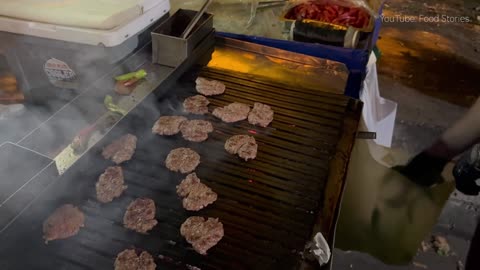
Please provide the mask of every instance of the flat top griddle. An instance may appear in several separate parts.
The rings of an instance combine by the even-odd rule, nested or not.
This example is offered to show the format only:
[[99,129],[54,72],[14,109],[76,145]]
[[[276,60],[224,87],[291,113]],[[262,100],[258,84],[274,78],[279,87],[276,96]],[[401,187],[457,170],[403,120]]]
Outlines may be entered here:
[[[187,117],[207,119],[213,122],[215,129],[207,142],[190,144],[179,136],[167,137],[157,136],[151,133],[152,124],[162,115],[181,115],[183,98],[196,94],[194,81],[198,73],[194,71],[188,72],[174,85],[167,89],[158,88],[155,95],[150,95],[115,127],[100,143],[85,155],[59,179],[53,182],[21,216],[0,235],[0,269],[112,269],[116,255],[124,249],[134,247],[148,251],[156,257],[157,269],[184,269],[187,264],[206,269],[296,269],[302,263],[301,254],[314,229],[322,231],[332,243],[334,235],[334,222],[346,166],[361,108],[359,103],[345,97],[302,88],[294,89],[258,78],[210,69],[201,71],[202,76],[223,81],[227,87],[226,95],[209,98],[212,103],[209,110],[236,101],[245,103],[262,102],[272,106],[276,114],[273,124],[267,128],[254,127],[245,121],[234,124],[222,123],[211,115],[200,117],[190,115]],[[188,212],[184,210],[174,188],[185,176],[167,170],[163,163],[169,151],[178,147],[191,147],[201,155],[202,162],[196,171],[199,177],[219,195],[218,202],[199,212]],[[128,132],[138,136],[137,150],[132,160],[123,165],[127,189],[123,196],[109,204],[100,204],[95,197],[95,184],[99,175],[112,163],[101,158],[101,148]],[[198,255],[180,235],[179,227],[191,215],[218,217],[225,226],[225,238],[205,256]],[[56,208],[65,203],[71,203],[79,207],[86,215],[86,226],[73,238],[45,243],[42,238],[42,223]],[[147,235],[142,235],[123,228],[122,219],[128,204],[137,197],[149,197],[155,201],[157,208],[156,218],[160,223]],[[235,134],[249,134],[255,137],[259,145],[258,158],[247,163],[223,150],[226,139]],[[159,254],[169,257],[171,261],[157,259]],[[346,126],[346,118],[353,122]],[[344,130],[348,126],[354,130]]]

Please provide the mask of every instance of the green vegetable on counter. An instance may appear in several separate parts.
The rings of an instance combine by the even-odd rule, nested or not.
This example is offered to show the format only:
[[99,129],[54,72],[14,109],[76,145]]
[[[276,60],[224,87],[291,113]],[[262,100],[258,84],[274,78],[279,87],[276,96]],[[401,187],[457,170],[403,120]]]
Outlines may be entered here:
[[134,79],[142,79],[146,77],[147,76],[147,72],[143,69],[142,69],[135,72],[129,73],[115,77],[115,80],[118,81],[124,81]]
[[107,109],[112,112],[117,113],[118,113],[124,116],[127,115],[127,111],[121,108],[115,104],[114,105],[112,96],[108,95],[107,95],[104,100],[104,104]]

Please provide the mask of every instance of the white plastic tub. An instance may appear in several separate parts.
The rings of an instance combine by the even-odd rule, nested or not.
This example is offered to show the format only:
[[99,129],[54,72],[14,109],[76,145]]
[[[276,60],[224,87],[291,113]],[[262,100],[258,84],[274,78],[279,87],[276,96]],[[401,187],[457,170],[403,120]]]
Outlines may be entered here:
[[[6,58],[10,69],[17,77],[22,89],[28,95],[29,90],[55,86],[61,88],[84,90],[100,77],[111,70],[127,56],[150,41],[150,28],[159,23],[163,18],[168,16],[170,5],[169,0],[14,0],[3,1],[0,8],[0,57]],[[11,9],[16,7],[25,9],[21,13]],[[98,10],[98,14],[88,14]],[[53,13],[48,9],[56,9]],[[109,11],[108,5],[113,6]]]

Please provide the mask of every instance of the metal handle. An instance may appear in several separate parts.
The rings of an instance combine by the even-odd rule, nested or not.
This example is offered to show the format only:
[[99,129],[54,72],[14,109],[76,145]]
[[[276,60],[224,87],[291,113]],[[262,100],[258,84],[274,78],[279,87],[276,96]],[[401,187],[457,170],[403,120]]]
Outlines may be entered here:
[[186,39],[200,19],[206,11],[208,7],[211,3],[214,0],[207,0],[202,7],[195,16],[189,24],[183,33],[182,32],[181,38]]
[[377,138],[377,136],[376,132],[372,132],[358,131],[357,134],[356,138],[359,139],[373,140]]

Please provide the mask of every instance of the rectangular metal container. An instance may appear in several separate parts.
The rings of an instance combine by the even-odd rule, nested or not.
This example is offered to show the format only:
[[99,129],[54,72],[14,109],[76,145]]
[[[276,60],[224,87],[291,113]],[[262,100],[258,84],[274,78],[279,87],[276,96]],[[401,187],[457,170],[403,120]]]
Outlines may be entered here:
[[190,35],[185,39],[180,37],[190,22],[198,12],[195,11],[180,9],[171,17],[151,33],[152,37],[153,63],[155,63],[171,67],[176,67],[180,65],[205,38],[210,38],[213,30],[213,15],[205,13],[195,27]]

